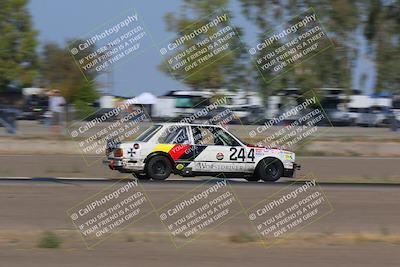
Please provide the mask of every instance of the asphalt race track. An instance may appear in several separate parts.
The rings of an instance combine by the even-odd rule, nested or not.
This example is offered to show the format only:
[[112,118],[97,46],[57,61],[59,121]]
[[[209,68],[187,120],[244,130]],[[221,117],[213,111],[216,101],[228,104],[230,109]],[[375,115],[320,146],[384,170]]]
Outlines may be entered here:
[[[297,160],[303,166],[298,176],[308,180],[315,178],[332,207],[331,211],[321,218],[296,231],[292,240],[265,249],[256,242],[232,242],[230,237],[244,233],[254,233],[246,213],[241,213],[207,233],[204,238],[200,238],[181,248],[175,248],[155,211],[148,217],[106,240],[91,250],[87,250],[66,212],[78,203],[111,186],[120,178],[131,176],[116,174],[99,163],[88,167],[78,156],[22,155],[1,156],[0,201],[1,218],[0,223],[0,266],[101,266],[142,266],[153,265],[174,266],[186,265],[195,266],[243,266],[243,261],[249,266],[261,265],[290,266],[349,266],[397,266],[400,259],[400,214],[398,210],[400,199],[399,168],[400,158],[301,157]],[[202,185],[210,177],[182,178],[174,176],[165,182],[140,181],[156,209]],[[286,189],[294,188],[292,179],[283,179],[276,183],[250,183],[241,179],[228,179],[229,184],[245,209]],[[60,249],[43,249],[37,247],[38,237],[45,231],[54,231],[63,236],[64,241]],[[302,186],[304,180],[296,185]],[[385,182],[391,177],[390,183]]]
[[[89,167],[80,155],[0,155],[0,177],[69,177],[120,178],[130,176],[129,174],[121,174],[115,171],[109,170],[107,166],[103,165],[100,157],[90,159],[90,163]],[[297,161],[302,167],[301,171],[297,171],[297,177],[305,175],[313,174],[317,180],[330,182],[341,181],[345,177],[347,182],[359,182],[357,179],[367,183],[369,179],[375,179],[375,182],[379,181],[384,182],[388,178],[396,180],[400,183],[400,158],[354,157],[298,157]]]
[[[126,241],[113,236],[89,252],[80,241],[66,242],[61,249],[53,250],[40,249],[25,241],[20,233],[26,233],[27,241],[32,233],[48,230],[74,232],[74,227],[65,212],[81,201],[111,185],[111,181],[42,180],[26,181],[2,180],[0,184],[0,210],[2,211],[0,223],[1,234],[0,253],[1,262],[6,266],[71,266],[80,262],[87,266],[133,266],[161,263],[165,266],[189,265],[196,266],[204,265],[215,266],[225,264],[231,266],[242,266],[241,262],[246,261],[248,265],[266,263],[270,265],[285,265],[307,266],[311,263],[327,266],[344,266],[351,261],[354,266],[398,266],[400,247],[397,242],[361,242],[338,244],[327,242],[309,243],[300,246],[293,242],[282,246],[276,246],[266,249],[254,243],[235,244],[220,240],[196,240],[182,248],[176,249],[166,235],[155,240],[144,240]],[[352,185],[322,184],[321,187],[333,208],[332,212],[315,222],[300,230],[300,233],[309,234],[325,235],[368,233],[392,236],[399,236],[400,214],[397,209],[400,202],[400,185]],[[203,181],[187,181],[174,180],[165,182],[140,182],[156,207],[161,206],[168,201],[184,194],[203,183]],[[282,189],[293,186],[290,182],[275,184],[258,184],[230,181],[231,187],[241,201],[244,207],[248,207]],[[250,230],[247,217],[242,213],[211,232],[216,235],[231,234]],[[153,232],[165,233],[156,214],[152,214],[137,225],[129,226],[127,230],[134,233]],[[18,241],[8,242],[7,236],[15,232],[19,233]],[[168,264],[172,259],[176,260],[173,265]]]

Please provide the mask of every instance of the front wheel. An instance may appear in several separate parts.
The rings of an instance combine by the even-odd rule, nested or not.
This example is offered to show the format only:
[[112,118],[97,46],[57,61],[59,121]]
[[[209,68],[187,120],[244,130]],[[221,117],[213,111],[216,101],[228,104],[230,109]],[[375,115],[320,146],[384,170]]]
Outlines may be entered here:
[[139,180],[150,180],[150,177],[145,173],[132,173],[133,177],[138,179]]
[[276,181],[283,175],[284,168],[283,165],[279,159],[271,158],[268,158],[264,159],[259,163],[255,172],[255,176],[258,177],[267,182],[271,182]]
[[170,161],[167,157],[159,155],[153,157],[149,159],[148,163],[146,165],[146,174],[151,178],[154,180],[164,180],[168,178],[172,171],[172,166]]
[[258,182],[260,179],[260,177],[256,175],[252,175],[254,176],[245,177],[246,180],[250,182]]

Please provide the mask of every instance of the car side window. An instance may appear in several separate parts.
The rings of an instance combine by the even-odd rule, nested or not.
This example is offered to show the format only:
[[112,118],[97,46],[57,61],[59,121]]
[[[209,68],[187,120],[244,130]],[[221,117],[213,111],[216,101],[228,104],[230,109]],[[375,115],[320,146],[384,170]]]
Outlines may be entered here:
[[198,145],[205,145],[228,146],[240,146],[240,145],[235,139],[220,128],[216,127],[207,126],[201,127],[203,126],[194,126],[193,128],[192,126],[193,133],[194,143]]
[[193,133],[194,143],[198,145],[215,145],[214,141],[214,137],[211,131],[206,127],[204,127],[194,126],[193,128],[192,126]]
[[168,144],[188,144],[190,143],[188,134],[188,130],[187,127],[181,127],[171,126],[166,129],[164,133],[159,139],[159,143]]
[[240,143],[229,134],[225,131],[222,129],[217,127],[213,127],[212,130],[215,137],[216,143],[218,142],[219,143],[215,145],[234,146],[240,146]]

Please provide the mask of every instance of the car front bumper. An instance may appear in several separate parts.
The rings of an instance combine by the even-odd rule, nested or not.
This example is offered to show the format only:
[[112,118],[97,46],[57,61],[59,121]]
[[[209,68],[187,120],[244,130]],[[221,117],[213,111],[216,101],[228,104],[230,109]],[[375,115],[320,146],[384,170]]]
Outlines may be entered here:
[[283,177],[292,178],[293,178],[296,170],[300,170],[301,169],[301,165],[294,163],[293,164],[293,168],[287,169],[289,168],[284,168]]

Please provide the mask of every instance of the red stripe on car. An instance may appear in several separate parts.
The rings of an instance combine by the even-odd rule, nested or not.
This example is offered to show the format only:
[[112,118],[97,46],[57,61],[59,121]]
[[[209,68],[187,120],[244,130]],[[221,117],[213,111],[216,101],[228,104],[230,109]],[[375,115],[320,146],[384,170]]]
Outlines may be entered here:
[[169,152],[169,155],[175,160],[179,159],[187,150],[191,148],[191,145],[183,144],[177,144],[179,145],[175,145]]

